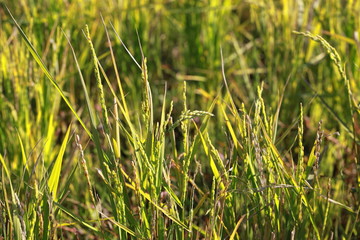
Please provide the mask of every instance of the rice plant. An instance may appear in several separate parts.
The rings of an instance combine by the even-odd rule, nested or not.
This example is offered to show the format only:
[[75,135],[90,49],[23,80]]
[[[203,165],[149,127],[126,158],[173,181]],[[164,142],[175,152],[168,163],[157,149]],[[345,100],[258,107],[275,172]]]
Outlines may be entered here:
[[0,225],[0,239],[357,239],[360,231],[359,208],[360,176],[359,152],[360,140],[359,56],[360,1],[249,1],[227,0],[134,1],[92,0],[70,1],[3,1],[0,10]]

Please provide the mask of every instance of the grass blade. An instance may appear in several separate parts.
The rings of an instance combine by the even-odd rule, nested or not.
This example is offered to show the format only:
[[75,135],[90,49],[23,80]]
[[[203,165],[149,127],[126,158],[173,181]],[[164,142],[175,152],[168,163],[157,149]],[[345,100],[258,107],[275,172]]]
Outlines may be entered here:
[[50,177],[48,181],[48,186],[52,195],[54,200],[57,201],[57,192],[60,176],[61,169],[62,167],[63,157],[65,152],[66,146],[68,142],[70,134],[71,126],[71,124],[70,124],[66,133],[65,137],[63,141],[58,155],[55,161]]

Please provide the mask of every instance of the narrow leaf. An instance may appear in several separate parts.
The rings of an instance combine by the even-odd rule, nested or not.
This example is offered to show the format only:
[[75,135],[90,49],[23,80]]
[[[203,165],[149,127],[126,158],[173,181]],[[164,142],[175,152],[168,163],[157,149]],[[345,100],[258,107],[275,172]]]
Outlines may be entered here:
[[57,157],[51,173],[50,177],[48,181],[48,186],[52,194],[55,201],[57,200],[57,192],[59,181],[62,164],[63,158],[68,140],[69,138],[71,127],[71,125],[69,126],[64,139],[61,146],[59,153]]

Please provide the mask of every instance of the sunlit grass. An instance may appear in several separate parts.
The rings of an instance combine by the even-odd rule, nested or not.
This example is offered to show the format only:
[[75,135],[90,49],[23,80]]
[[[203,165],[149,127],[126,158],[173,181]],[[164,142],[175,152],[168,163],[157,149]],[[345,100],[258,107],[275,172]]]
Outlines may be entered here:
[[359,99],[359,57],[360,3],[355,1],[344,2],[332,0],[322,4],[304,1],[162,1],[155,3],[148,1],[45,1],[41,4],[23,0],[17,5],[10,0],[1,6],[0,63],[0,225],[1,235],[6,239],[302,239],[356,239],[359,234]]

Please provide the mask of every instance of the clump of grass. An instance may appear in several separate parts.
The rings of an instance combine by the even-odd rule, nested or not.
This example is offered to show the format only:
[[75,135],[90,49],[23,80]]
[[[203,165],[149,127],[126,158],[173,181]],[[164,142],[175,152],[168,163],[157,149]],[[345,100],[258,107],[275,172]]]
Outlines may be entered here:
[[[357,40],[349,37],[359,21],[353,7],[360,7],[359,3],[344,3],[344,12],[338,12],[326,5],[321,9],[313,3],[282,1],[243,2],[239,1],[210,2],[184,1],[151,3],[147,1],[125,1],[109,5],[105,2],[68,4],[51,0],[44,3],[44,12],[33,2],[24,0],[25,15],[20,19],[16,8],[14,18],[10,13],[1,17],[4,34],[0,34],[0,117],[0,213],[1,235],[6,238],[27,239],[49,238],[70,239],[95,237],[105,239],[234,239],[249,238],[348,239],[358,236],[359,201],[357,191],[359,187],[357,156],[358,145],[356,114],[358,86],[351,81],[360,76],[353,65],[345,70],[339,53],[354,56],[354,65],[359,65]],[[290,33],[295,29],[300,34],[319,42],[331,56],[327,60],[311,41],[304,45]],[[338,98],[339,82],[331,67],[334,63],[344,82],[347,99]],[[346,26],[333,19],[336,14],[355,23]],[[336,49],[323,38],[324,33],[331,37]],[[70,145],[71,131],[76,128],[75,143]],[[85,39],[80,29],[86,22],[91,23],[91,30],[85,25]],[[111,31],[106,28],[109,19],[113,20]],[[331,0],[329,4],[339,5],[339,1]],[[341,131],[340,137],[331,133]],[[99,16],[99,8],[106,17]],[[351,118],[352,130],[347,125]],[[306,32],[310,27],[314,34]],[[83,22],[74,24],[78,18]]]

